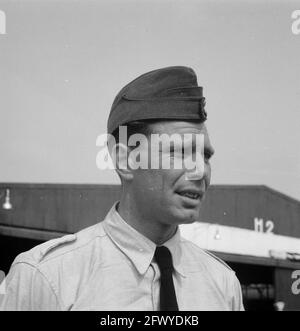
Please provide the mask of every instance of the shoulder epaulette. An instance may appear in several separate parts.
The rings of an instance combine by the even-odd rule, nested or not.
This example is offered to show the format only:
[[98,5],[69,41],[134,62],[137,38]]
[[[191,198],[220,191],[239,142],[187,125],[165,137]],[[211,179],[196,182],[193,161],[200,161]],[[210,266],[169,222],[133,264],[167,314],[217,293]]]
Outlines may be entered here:
[[68,243],[75,241],[77,237],[76,234],[70,234],[59,238],[53,239],[45,243],[41,249],[40,248],[40,253],[39,262],[52,250],[57,247],[62,245]]
[[203,249],[204,252],[209,255],[216,260],[222,264],[230,270],[233,271],[233,269],[225,262],[220,258],[215,255],[209,251],[205,249]]

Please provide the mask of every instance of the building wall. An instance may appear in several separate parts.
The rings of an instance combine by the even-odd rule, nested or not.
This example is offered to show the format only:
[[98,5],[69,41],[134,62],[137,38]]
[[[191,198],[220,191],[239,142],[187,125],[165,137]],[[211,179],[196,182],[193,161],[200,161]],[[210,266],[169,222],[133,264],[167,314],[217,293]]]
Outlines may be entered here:
[[281,301],[285,303],[285,310],[295,310],[300,311],[300,276],[299,271],[293,277],[294,269],[275,268],[275,277],[276,297],[276,301]]
[[[23,184],[1,183],[0,188],[1,202],[0,209],[0,233],[4,231],[25,231],[23,236],[30,236],[29,230],[48,233],[51,238],[51,232],[64,233],[72,233],[102,220],[114,202],[119,199],[122,188],[118,185],[90,185],[68,184]],[[254,230],[255,219],[263,225],[262,230],[267,231],[267,221],[273,222],[273,232],[277,234],[300,238],[300,203],[286,196],[262,186],[211,186],[207,193],[199,220],[210,223],[214,223]],[[13,206],[12,210],[5,210],[1,207],[4,201],[4,194],[6,188],[10,188],[10,199]],[[45,239],[45,235],[37,234],[32,238]]]

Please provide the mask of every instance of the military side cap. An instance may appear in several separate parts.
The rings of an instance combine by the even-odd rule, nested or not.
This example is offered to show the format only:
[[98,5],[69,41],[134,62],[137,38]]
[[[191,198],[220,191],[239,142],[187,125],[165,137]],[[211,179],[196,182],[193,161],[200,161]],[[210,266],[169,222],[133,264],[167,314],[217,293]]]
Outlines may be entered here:
[[108,133],[112,133],[120,126],[133,121],[152,119],[159,119],[166,120],[170,119],[187,120],[198,120],[202,122],[206,121],[207,115],[205,109],[205,99],[203,96],[203,88],[198,86],[196,73],[191,68],[182,66],[176,66],[159,69],[149,72],[140,76],[125,86],[118,94],[113,102],[108,121]]

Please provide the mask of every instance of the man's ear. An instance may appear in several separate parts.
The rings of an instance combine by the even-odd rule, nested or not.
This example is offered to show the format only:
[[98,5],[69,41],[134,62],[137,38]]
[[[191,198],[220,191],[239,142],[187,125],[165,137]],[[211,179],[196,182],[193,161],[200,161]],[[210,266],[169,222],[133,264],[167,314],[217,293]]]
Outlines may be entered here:
[[121,143],[119,143],[114,146],[114,149],[112,155],[113,161],[116,166],[116,170],[121,178],[122,180],[127,181],[132,180],[133,176],[133,171],[131,167],[130,166],[130,162],[129,157],[130,157],[129,153],[130,151],[129,147]]

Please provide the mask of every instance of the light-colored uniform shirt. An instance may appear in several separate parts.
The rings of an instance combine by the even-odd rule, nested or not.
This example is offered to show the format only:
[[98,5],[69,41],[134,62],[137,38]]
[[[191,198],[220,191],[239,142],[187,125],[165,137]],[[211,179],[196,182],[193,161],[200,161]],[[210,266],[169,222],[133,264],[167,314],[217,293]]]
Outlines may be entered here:
[[[115,204],[103,222],[98,223],[75,234],[52,240],[37,246],[27,252],[21,254],[16,258],[6,279],[6,294],[0,298],[0,310],[139,310],[154,311],[159,309],[160,273],[158,266],[153,258],[156,245],[125,222],[118,213]],[[243,310],[243,306],[240,285],[234,273],[224,262],[190,242],[180,236],[179,228],[171,239],[163,244],[169,248],[172,255],[174,266],[173,278],[179,310]]]

